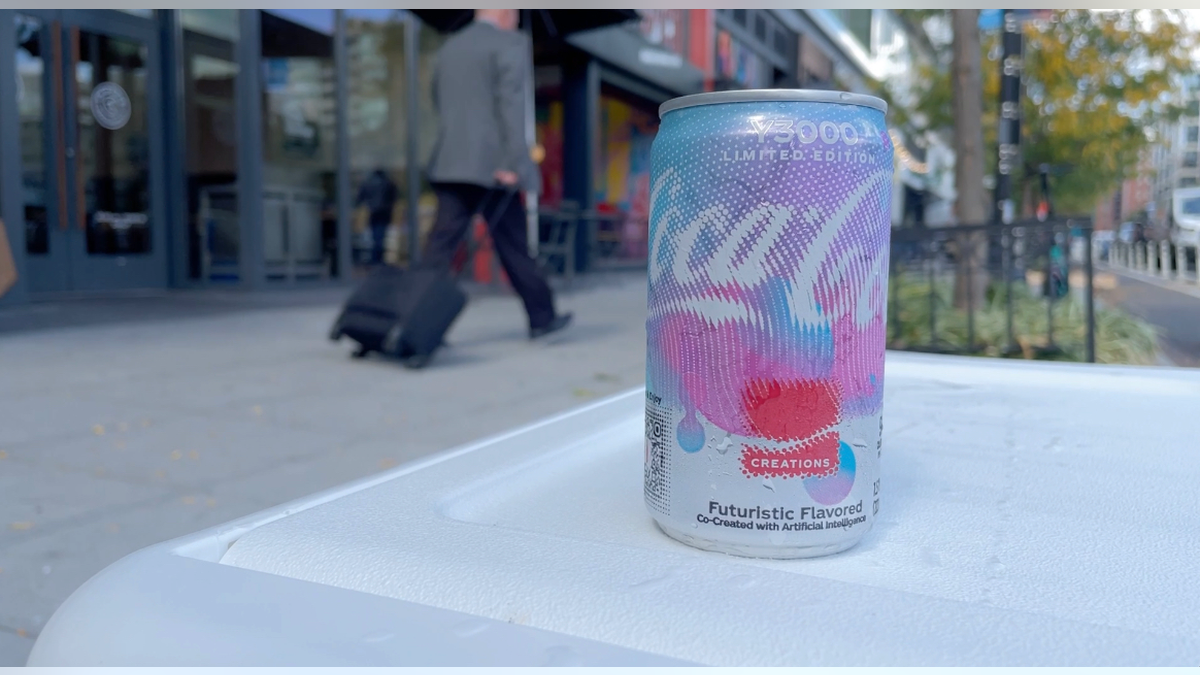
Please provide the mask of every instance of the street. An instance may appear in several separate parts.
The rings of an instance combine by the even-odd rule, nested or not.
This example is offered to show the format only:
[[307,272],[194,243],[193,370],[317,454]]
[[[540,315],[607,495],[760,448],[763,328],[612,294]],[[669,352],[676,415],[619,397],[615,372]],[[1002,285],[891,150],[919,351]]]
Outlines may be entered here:
[[560,296],[560,308],[576,312],[576,324],[553,344],[531,345],[526,339],[523,313],[516,298],[490,293],[474,298],[449,337],[449,346],[426,371],[412,372],[390,362],[350,359],[350,343],[331,344],[326,336],[345,291],[307,290],[253,294],[180,293],[153,298],[60,303],[0,312],[0,363],[0,523],[0,666],[22,666],[34,640],[59,603],[90,577],[127,553],[544,417],[642,384],[644,377],[645,276],[636,274],[589,279],[585,287]]
[[1190,281],[1167,280],[1109,267],[1105,267],[1116,279],[1116,287],[1110,290],[1097,289],[1097,296],[1103,302],[1120,308],[1155,326],[1160,336],[1160,344],[1165,355],[1175,366],[1200,367],[1200,287]]

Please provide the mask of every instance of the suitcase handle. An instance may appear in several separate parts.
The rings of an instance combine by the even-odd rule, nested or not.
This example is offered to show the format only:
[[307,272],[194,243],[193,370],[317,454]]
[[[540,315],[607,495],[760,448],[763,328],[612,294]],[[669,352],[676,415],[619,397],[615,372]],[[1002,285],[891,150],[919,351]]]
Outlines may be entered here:
[[[485,222],[491,227],[495,225],[495,220],[503,214],[512,199],[519,191],[506,186],[498,186],[488,191],[475,213],[484,217]],[[468,236],[465,242],[468,262],[475,254],[475,247]],[[492,217],[488,218],[485,214],[489,200],[496,200],[496,207],[492,212]],[[466,266],[454,273],[455,279],[460,279],[465,274]],[[498,194],[498,198],[493,196]]]
[[[480,205],[478,211],[479,215],[484,215],[484,220],[491,225],[495,224],[495,219],[502,215],[513,198],[518,191],[510,187],[499,187],[491,190]],[[501,195],[500,196],[492,213],[492,218],[488,218],[484,213],[488,198],[495,194]]]
[[[512,198],[517,194],[518,190],[498,184],[490,189],[480,202],[477,209],[471,214],[472,220],[475,215],[481,215],[490,228],[494,225],[497,218],[504,213]],[[466,248],[468,262],[473,256],[475,251],[468,229],[468,233],[463,242]],[[464,267],[456,271],[452,271],[452,276],[456,279],[461,279],[466,270],[466,264]],[[496,206],[490,218],[486,215],[488,203],[494,201]],[[423,266],[427,263],[420,261],[417,266]],[[453,268],[453,261],[449,264]]]

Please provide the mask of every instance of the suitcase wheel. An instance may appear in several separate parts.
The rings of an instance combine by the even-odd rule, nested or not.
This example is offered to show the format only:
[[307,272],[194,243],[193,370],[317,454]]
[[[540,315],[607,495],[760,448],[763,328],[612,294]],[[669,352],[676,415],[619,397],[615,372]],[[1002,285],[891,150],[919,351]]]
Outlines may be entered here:
[[391,328],[385,337],[382,344],[382,352],[395,356],[399,356],[401,347],[400,343],[402,334],[402,330],[401,326],[397,325]]

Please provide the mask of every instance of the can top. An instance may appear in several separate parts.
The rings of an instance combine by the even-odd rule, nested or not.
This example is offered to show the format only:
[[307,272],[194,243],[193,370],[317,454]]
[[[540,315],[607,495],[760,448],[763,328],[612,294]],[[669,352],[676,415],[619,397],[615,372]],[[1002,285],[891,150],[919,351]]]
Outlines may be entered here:
[[705,105],[753,102],[812,102],[863,106],[873,108],[887,114],[887,103],[881,99],[873,96],[836,91],[795,89],[752,89],[702,93],[674,98],[662,104],[659,109],[660,118],[670,112],[684,108]]

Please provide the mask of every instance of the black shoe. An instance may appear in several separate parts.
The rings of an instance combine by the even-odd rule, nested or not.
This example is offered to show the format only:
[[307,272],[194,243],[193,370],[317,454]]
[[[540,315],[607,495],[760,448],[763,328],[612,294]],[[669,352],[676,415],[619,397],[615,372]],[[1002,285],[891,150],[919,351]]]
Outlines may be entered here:
[[529,332],[529,338],[532,340],[537,340],[565,329],[571,322],[573,317],[572,313],[568,313],[557,316],[544,326],[536,328],[531,328]]

